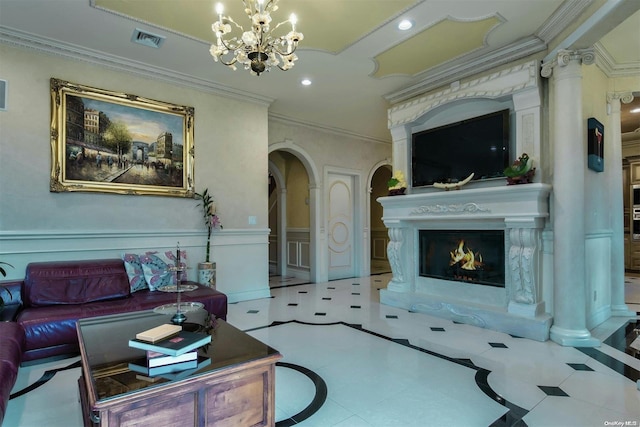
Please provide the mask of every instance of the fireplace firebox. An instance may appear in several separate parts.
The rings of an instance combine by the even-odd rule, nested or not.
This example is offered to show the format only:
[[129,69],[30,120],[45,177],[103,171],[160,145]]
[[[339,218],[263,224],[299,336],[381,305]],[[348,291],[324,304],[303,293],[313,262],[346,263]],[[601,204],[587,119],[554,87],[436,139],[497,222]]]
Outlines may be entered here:
[[419,230],[419,275],[423,277],[429,277],[446,280],[499,287],[505,287],[505,238],[503,230]]

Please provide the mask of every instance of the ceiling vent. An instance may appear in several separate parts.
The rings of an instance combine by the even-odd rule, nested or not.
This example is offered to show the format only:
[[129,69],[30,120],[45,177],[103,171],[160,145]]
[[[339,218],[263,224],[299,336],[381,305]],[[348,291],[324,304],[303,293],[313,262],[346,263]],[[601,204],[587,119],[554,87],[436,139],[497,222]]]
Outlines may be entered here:
[[160,48],[165,39],[165,37],[147,32],[136,28],[133,33],[131,41],[148,47]]

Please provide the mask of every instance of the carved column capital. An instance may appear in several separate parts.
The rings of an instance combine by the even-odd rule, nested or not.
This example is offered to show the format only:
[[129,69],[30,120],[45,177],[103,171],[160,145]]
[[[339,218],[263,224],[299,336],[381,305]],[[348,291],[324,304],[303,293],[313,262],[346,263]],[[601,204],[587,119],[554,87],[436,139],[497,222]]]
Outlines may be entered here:
[[634,96],[632,92],[611,92],[607,93],[607,101],[610,102],[617,100],[618,100],[622,103],[627,104],[632,102],[634,98]]
[[555,58],[550,61],[543,64],[541,71],[541,77],[549,78],[553,75],[553,70],[557,67],[565,67],[573,61],[577,61],[585,65],[590,65],[594,63],[596,58],[594,50],[591,48],[588,49],[576,50],[559,50]]

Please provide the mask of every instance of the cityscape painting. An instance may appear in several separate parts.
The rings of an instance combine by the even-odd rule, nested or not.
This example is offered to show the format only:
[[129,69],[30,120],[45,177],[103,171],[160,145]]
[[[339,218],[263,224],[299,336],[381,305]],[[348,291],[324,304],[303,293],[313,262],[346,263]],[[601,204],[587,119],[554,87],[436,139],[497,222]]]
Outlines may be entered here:
[[112,92],[51,78],[52,111],[51,129],[52,147],[52,165],[50,191],[55,192],[79,191],[194,197],[193,119],[194,111],[192,107],[181,106],[144,98],[135,95]]

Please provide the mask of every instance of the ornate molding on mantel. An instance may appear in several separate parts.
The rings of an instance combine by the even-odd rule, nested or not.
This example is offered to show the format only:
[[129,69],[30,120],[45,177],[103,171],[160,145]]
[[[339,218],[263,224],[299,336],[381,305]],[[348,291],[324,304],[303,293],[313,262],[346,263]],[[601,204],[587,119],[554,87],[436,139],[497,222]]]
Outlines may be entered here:
[[460,84],[392,107],[388,113],[389,121],[388,126],[391,128],[413,122],[435,107],[454,101],[467,98],[488,98],[492,99],[503,97],[525,89],[538,87],[538,66],[536,61],[530,61],[525,63],[501,70]]
[[399,221],[410,223],[425,221],[442,223],[451,220],[457,221],[464,220],[473,221],[478,223],[487,222],[504,221],[505,228],[540,228],[549,214],[549,196],[552,188],[549,184],[534,183],[522,185],[479,188],[448,192],[433,192],[396,196],[382,197],[378,199],[384,209],[383,220],[388,227]]
[[461,213],[491,212],[491,210],[476,203],[465,203],[463,204],[451,204],[445,205],[439,204],[420,206],[413,209],[409,215],[437,214],[448,213],[454,214]]
[[537,36],[527,38],[479,56],[475,58],[464,56],[444,65],[428,70],[428,73],[424,74],[425,78],[416,84],[384,96],[384,98],[392,104],[400,103],[448,84],[454,85],[463,79],[472,77],[484,72],[489,72],[499,66],[512,63],[547,49],[547,44]]

